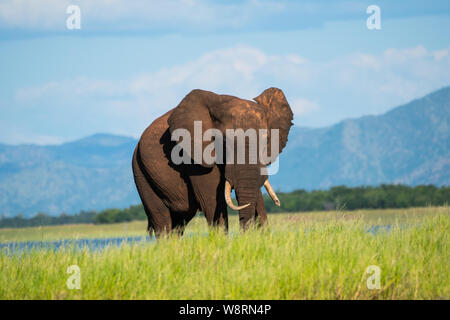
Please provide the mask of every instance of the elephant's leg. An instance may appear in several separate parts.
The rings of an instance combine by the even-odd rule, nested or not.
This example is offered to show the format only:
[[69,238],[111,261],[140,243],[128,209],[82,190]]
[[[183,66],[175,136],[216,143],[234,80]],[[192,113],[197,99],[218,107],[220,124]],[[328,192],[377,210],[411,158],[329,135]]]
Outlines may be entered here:
[[[211,214],[213,214],[213,218],[212,227],[218,227],[223,228],[224,232],[228,232],[228,208],[225,201],[224,190],[225,192],[225,180],[221,179],[216,188],[216,193],[214,199],[215,207],[211,208]],[[212,213],[213,209],[215,211]]]
[[263,226],[267,224],[267,213],[264,204],[264,202],[261,190],[259,190],[257,198],[256,209],[255,216],[256,224],[258,227]]
[[214,227],[222,227],[226,232],[228,229],[228,220],[227,207],[224,195],[224,189],[225,181],[219,169],[216,165],[210,171],[205,174],[191,174],[190,178],[195,197],[200,206],[201,210],[204,214],[209,226]]
[[[217,224],[221,229],[222,227],[227,234],[228,231],[228,226],[229,228],[228,221],[228,211],[226,203],[222,204],[220,204],[220,207],[216,208],[216,212],[218,212],[219,218],[217,222]],[[225,202],[224,199],[223,202]]]
[[186,224],[185,220],[180,217],[179,218],[179,213],[171,211],[172,223],[172,230],[176,235],[181,236],[183,235]]
[[182,236],[184,232],[186,226],[189,222],[195,215],[197,211],[197,208],[194,209],[186,213],[182,213],[178,212],[170,211],[171,216],[172,220],[172,231],[174,231],[177,235]]
[[220,183],[220,187],[218,188],[217,195],[217,205],[215,215],[216,218],[218,215],[218,226],[224,229],[227,234],[229,226],[228,221],[228,207],[226,203],[224,193],[225,179]]
[[142,167],[139,162],[136,150],[135,152],[132,164],[134,179],[148,219],[148,230],[150,233],[154,230],[156,237],[160,237],[162,234],[170,232],[172,229],[172,223],[169,209],[167,207],[154,191],[148,181]]

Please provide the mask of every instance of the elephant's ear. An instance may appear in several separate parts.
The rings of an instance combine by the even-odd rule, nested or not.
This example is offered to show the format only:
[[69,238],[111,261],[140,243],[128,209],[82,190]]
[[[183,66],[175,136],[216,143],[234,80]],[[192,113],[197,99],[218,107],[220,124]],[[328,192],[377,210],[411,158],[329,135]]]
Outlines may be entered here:
[[282,90],[273,87],[267,89],[261,94],[257,97],[254,98],[255,101],[267,108],[268,124],[269,129],[279,129],[279,150],[280,154],[287,143],[290,127],[294,124],[292,122],[293,118],[293,114],[291,109]]
[[[220,96],[212,92],[197,89],[191,91],[172,112],[168,119],[169,130],[172,135],[175,130],[180,129],[185,129],[190,133],[191,141],[191,154],[188,155],[194,160],[194,144],[201,145],[202,154],[206,146],[212,142],[210,141],[203,141],[203,133],[207,130],[213,128],[213,124],[210,112],[211,108],[221,102]],[[194,133],[194,121],[201,121],[201,129]],[[215,164],[205,164],[201,158],[202,165],[206,167],[211,167]],[[187,150],[182,151],[186,152]]]

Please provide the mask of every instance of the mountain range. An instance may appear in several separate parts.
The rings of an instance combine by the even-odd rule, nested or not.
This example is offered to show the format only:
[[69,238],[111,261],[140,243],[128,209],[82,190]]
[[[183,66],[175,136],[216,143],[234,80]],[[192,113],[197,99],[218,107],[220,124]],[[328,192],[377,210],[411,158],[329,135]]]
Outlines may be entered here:
[[[279,172],[270,178],[273,186],[280,191],[290,191],[296,189],[322,189],[337,185],[355,186],[360,185],[376,185],[384,183],[399,183],[411,185],[425,184],[448,185],[450,180],[450,87],[445,87],[426,96],[395,108],[384,114],[345,120],[326,128],[314,128],[292,127],[287,146],[280,156]],[[28,217],[40,212],[56,215],[64,212],[70,214],[85,210],[98,210],[114,207],[122,208],[140,202],[132,179],[131,162],[132,153],[137,142],[134,138],[105,134],[96,134],[83,139],[59,145],[40,146],[36,145],[10,145],[0,144],[0,214],[11,217],[20,213]]]

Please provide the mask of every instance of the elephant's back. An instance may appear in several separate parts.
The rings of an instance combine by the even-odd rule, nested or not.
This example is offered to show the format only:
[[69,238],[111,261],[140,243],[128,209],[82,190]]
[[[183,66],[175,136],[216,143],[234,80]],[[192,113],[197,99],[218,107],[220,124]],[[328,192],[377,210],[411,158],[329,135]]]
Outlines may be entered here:
[[171,150],[174,144],[170,137],[167,120],[172,112],[172,110],[157,119],[145,130],[140,139],[139,144],[139,154],[142,164],[143,164],[151,184],[155,191],[169,208],[174,211],[180,212],[192,210],[192,206],[195,206],[193,199],[189,199],[189,184],[187,177],[183,177],[178,167],[173,165],[170,159]]

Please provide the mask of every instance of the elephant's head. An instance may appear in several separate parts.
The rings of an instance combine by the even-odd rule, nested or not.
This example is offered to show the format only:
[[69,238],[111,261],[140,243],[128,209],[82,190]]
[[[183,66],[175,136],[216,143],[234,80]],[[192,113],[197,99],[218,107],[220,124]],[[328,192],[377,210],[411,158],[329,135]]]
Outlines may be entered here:
[[[255,209],[259,189],[264,185],[275,203],[279,206],[279,201],[268,180],[268,176],[264,172],[264,168],[273,161],[286,145],[290,128],[292,126],[293,114],[289,105],[282,91],[276,88],[268,88],[252,101],[245,100],[226,95],[219,95],[209,91],[195,90],[188,94],[173,111],[168,120],[169,128],[173,138],[176,129],[186,129],[190,134],[191,139],[188,143],[188,147],[183,149],[194,162],[203,166],[208,167],[218,164],[224,163],[225,189],[225,196],[228,206],[239,211],[240,220],[244,222],[255,216]],[[235,206],[231,201],[231,191],[234,187],[239,206]],[[209,161],[201,156],[210,152],[213,160]],[[256,132],[256,141],[246,134]],[[223,147],[220,151],[220,139],[219,135],[223,136]],[[273,157],[264,159],[260,156],[267,154]],[[211,148],[213,144],[215,138],[215,149]],[[196,121],[201,121],[201,128]],[[257,155],[256,161],[252,155]],[[244,147],[239,150],[239,145]],[[196,150],[201,152],[195,154]]]

